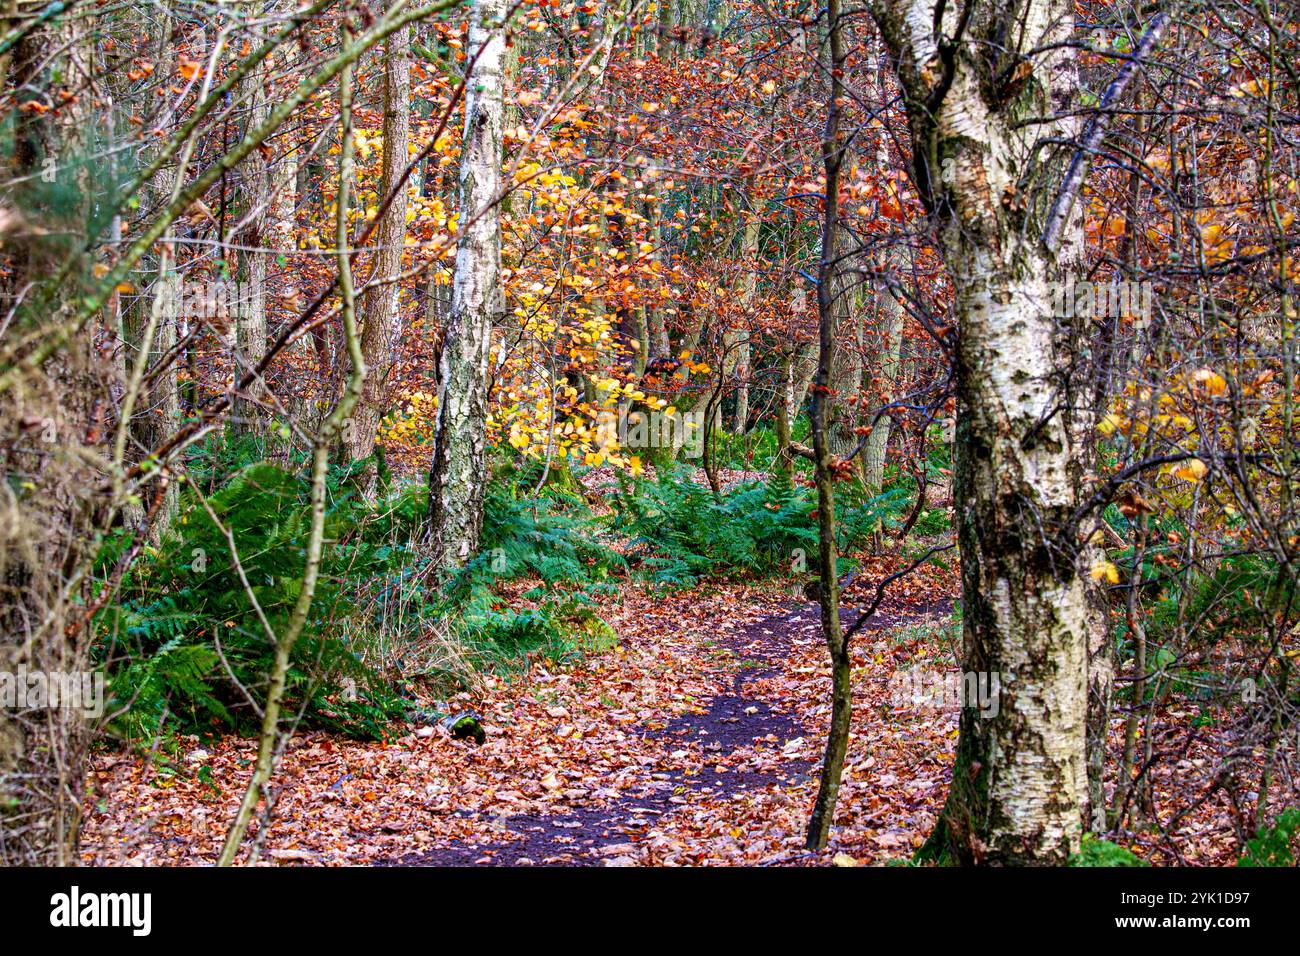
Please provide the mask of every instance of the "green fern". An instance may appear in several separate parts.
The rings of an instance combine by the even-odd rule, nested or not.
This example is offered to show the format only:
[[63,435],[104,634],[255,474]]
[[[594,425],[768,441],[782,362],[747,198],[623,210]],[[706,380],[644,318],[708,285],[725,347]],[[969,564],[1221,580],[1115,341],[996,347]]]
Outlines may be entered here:
[[[614,502],[618,526],[641,552],[641,567],[656,584],[689,587],[705,576],[727,574],[757,577],[789,571],[800,552],[808,565],[815,560],[819,541],[811,492],[779,474],[766,483],[751,481],[715,498],[711,490],[692,482],[684,472],[677,472],[669,480],[655,481],[620,479]],[[894,490],[875,497],[845,495],[839,517],[839,546],[845,552],[880,526],[895,525],[907,504],[905,491]]]
[[1089,834],[1084,834],[1080,851],[1069,859],[1069,867],[1145,867],[1150,865],[1126,848]]
[[[97,615],[99,654],[120,705],[128,708],[117,729],[133,740],[159,732],[165,715],[170,728],[180,732],[253,729],[256,717],[244,693],[262,697],[274,647],[249,596],[249,590],[276,634],[285,626],[300,591],[310,519],[310,485],[301,473],[276,463],[241,461],[202,503],[190,492],[183,497],[178,522],[156,550],[148,549],[123,580],[119,599]],[[308,626],[295,650],[288,681],[288,706],[303,711],[308,722],[370,736],[384,733],[377,712],[400,714],[402,705],[386,682],[363,666],[352,645],[353,637],[379,625],[369,610],[391,580],[415,569],[422,560],[404,533],[415,495],[404,493],[398,501],[367,504],[358,499],[344,470],[332,474],[326,517],[327,544]],[[236,568],[226,530],[235,540],[247,590]],[[364,689],[355,699],[340,693],[344,683]],[[110,544],[120,554],[121,541]]]

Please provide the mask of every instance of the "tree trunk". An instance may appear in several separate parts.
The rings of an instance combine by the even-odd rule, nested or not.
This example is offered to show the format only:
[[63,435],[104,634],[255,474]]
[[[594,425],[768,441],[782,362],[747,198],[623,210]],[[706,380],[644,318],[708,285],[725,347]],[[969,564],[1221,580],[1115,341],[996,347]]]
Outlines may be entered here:
[[1030,0],[1011,6],[976,0],[966,9],[947,8],[937,22],[925,0],[876,0],[873,12],[895,56],[908,104],[918,191],[938,219],[941,248],[954,284],[958,325],[956,505],[963,580],[963,671],[998,676],[999,694],[995,717],[964,707],[951,789],[940,823],[927,848],[932,854],[950,850],[960,862],[1062,864],[1078,849],[1086,781],[1085,739],[1088,602],[1071,522],[1080,475],[1067,391],[1071,336],[1051,314],[1048,282],[1060,276],[1056,254],[1039,239],[1070,153],[1042,145],[1039,139],[1061,135],[1053,99],[1066,100],[1071,51],[1066,47],[1033,61],[1028,52],[1070,38],[1074,7],[1063,0]]
[[848,743],[852,712],[850,649],[840,624],[839,599],[830,423],[833,400],[830,387],[836,357],[837,301],[843,296],[842,279],[844,272],[840,258],[843,227],[839,220],[839,188],[845,148],[841,127],[842,74],[845,57],[841,29],[839,0],[828,0],[827,15],[830,54],[828,112],[821,150],[825,175],[824,214],[818,282],[819,356],[813,392],[813,444],[818,501],[819,575],[822,632],[832,663],[832,714],[818,791],[806,836],[806,846],[811,850],[825,847],[833,821]]
[[780,354],[779,367],[781,392],[777,403],[775,424],[777,453],[772,466],[775,472],[788,478],[793,477],[793,461],[790,446],[792,439],[792,418],[791,409],[793,405],[794,387],[794,355],[788,349]]
[[[243,193],[248,203],[248,218],[240,243],[251,250],[241,254],[244,260],[244,280],[237,296],[237,314],[235,318],[235,343],[232,372],[236,381],[265,356],[267,345],[266,290],[271,253],[266,249],[266,228],[271,200],[271,165],[259,150],[253,150],[243,162]],[[264,384],[259,380],[249,388],[247,396],[237,396],[232,408],[231,425],[236,432],[248,434],[257,431],[264,416],[258,404],[265,393]],[[269,72],[264,62],[249,75],[244,85],[250,108],[248,130],[256,129],[266,121],[271,110],[266,88]]]
[[[652,360],[670,357],[671,351],[664,307],[658,305],[647,307],[648,358]],[[656,257],[662,265],[665,276],[669,273],[671,262],[667,244],[670,230],[666,228],[662,219],[662,201],[646,201],[645,207],[648,226],[648,233],[657,246]]]
[[[841,348],[837,352],[837,359],[832,378],[833,419],[830,430],[831,450],[836,457],[846,460],[859,445],[859,439],[853,430],[858,420],[857,406],[848,403],[849,398],[858,394],[861,388],[863,372],[861,356],[856,349]],[[842,315],[842,319],[855,320],[854,316],[846,309]],[[850,296],[841,296],[847,306]]]
[[[893,293],[887,289],[881,289],[877,294],[880,307],[880,336],[879,395],[882,406],[893,400],[899,365],[903,324],[903,309]],[[883,490],[885,460],[892,424],[892,417],[888,413],[877,420],[866,440],[861,456],[864,484],[869,495],[880,495]]]
[[[180,395],[177,377],[177,359],[173,356],[166,367],[158,369],[148,388],[149,409],[143,447],[150,448],[158,446],[179,427],[181,420]],[[152,350],[154,364],[160,362],[176,347],[179,321],[178,308],[180,281],[169,249],[159,256],[159,270],[152,309],[156,310],[156,336]],[[150,543],[157,545],[168,530],[179,506],[180,481],[171,478],[163,491],[163,499],[149,526]]]
[[407,26],[391,34],[386,41],[384,95],[382,200],[397,190],[377,230],[377,247],[370,281],[382,283],[369,287],[362,296],[361,309],[363,318],[361,346],[369,374],[365,382],[362,397],[355,410],[347,440],[347,455],[354,460],[368,458],[374,450],[378,425],[385,409],[392,363],[392,348],[398,316],[399,281],[407,230],[407,191],[404,183],[399,187],[408,164],[410,105],[410,53],[411,27]]
[[[297,303],[299,290],[292,258],[297,251],[297,233],[296,212],[299,192],[298,188],[300,159],[297,146],[290,140],[275,162],[271,176],[271,194],[268,212],[270,246],[273,251],[273,259],[280,268],[291,270],[284,285],[285,311],[292,315],[301,310]],[[285,72],[292,72],[296,67],[295,47],[279,51]],[[294,348],[306,352],[309,346],[304,337]],[[268,330],[273,335],[279,333],[280,329]]]
[[757,289],[758,245],[761,223],[761,218],[757,210],[752,209],[747,212],[748,217],[743,234],[741,254],[742,267],[744,271],[740,293],[742,327],[736,330],[734,334],[736,344],[734,369],[737,380],[733,432],[738,435],[744,435],[747,429],[749,410],[749,380],[751,372],[750,313]]
[[792,397],[789,405],[792,429],[794,422],[802,411],[805,404],[808,390],[816,370],[815,349],[812,342],[800,344],[795,354],[792,373],[793,383]]
[[494,321],[503,316],[506,307],[501,282],[501,236],[496,205],[501,183],[504,33],[502,0],[477,0],[472,15],[467,52],[476,58],[466,90],[466,119],[460,181],[460,219],[464,231],[458,246],[453,288],[452,312],[441,356],[435,449],[430,479],[430,534],[436,566],[446,571],[462,566],[477,549],[481,529],[483,498],[487,480],[486,431],[489,362]]

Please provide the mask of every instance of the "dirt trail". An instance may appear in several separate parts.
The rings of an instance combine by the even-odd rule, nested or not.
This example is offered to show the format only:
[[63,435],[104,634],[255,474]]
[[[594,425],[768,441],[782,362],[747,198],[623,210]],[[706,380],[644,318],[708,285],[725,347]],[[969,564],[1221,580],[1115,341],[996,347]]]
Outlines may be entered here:
[[[773,708],[755,685],[776,674],[791,655],[795,641],[806,644],[810,635],[816,633],[819,611],[817,605],[803,604],[715,638],[714,645],[730,653],[723,655],[700,654],[682,666],[712,669],[723,678],[724,691],[713,696],[701,712],[680,714],[661,728],[639,727],[643,738],[660,741],[665,753],[677,756],[692,743],[700,745],[701,764],[682,770],[679,761],[664,761],[665,769],[648,768],[641,785],[602,805],[577,807],[554,814],[523,813],[503,818],[482,815],[483,839],[470,843],[460,843],[391,859],[382,865],[411,866],[500,865],[629,865],[636,861],[626,852],[652,828],[681,808],[684,792],[724,798],[774,786],[798,787],[807,783],[814,770],[812,759],[785,759],[777,770],[736,767],[725,773],[710,773],[706,766],[761,742],[786,742],[805,736],[810,731],[791,715]],[[919,614],[949,611],[950,605],[881,609],[865,630],[874,631],[899,626]]]
[[[947,582],[936,577],[931,586],[894,595],[854,643],[854,725],[832,847],[814,860],[803,854],[802,841],[830,714],[829,669],[815,604],[793,604],[776,590],[713,586],[671,593],[632,593],[604,610],[622,637],[618,649],[563,662],[539,656],[518,676],[495,677],[479,692],[455,703],[481,712],[489,739],[479,747],[412,725],[406,734],[381,742],[345,738],[319,730],[296,734],[280,759],[272,824],[257,835],[264,862],[274,865],[744,865],[822,860],[843,852],[866,864],[906,857],[929,831],[947,790],[956,731],[956,714],[895,706],[888,683],[902,668],[945,666],[950,620]],[[100,754],[91,782],[96,801],[83,834],[83,860],[110,865],[207,865],[216,858],[256,755],[256,740],[229,735],[185,742],[181,774],[123,754]]]

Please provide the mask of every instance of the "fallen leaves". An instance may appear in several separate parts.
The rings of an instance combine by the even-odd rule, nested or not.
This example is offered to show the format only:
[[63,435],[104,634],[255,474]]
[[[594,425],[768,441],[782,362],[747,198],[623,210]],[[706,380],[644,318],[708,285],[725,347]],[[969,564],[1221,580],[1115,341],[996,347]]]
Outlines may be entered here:
[[[630,591],[608,615],[623,639],[619,650],[564,668],[539,660],[515,682],[497,681],[477,697],[448,703],[481,713],[488,739],[478,748],[424,725],[387,744],[346,740],[315,732],[294,737],[277,772],[276,814],[264,839],[263,864],[356,865],[464,853],[463,862],[546,864],[596,854],[605,866],[751,863],[798,851],[815,788],[825,718],[825,671],[816,615],[805,607],[790,613],[776,585],[765,590],[732,585],[665,594]],[[131,759],[101,758],[90,780],[98,806],[87,821],[85,859],[100,863],[202,864],[214,859],[254,757],[252,741],[226,738],[189,749],[185,766],[207,768],[202,777]],[[943,777],[933,773],[923,812],[895,814],[893,824],[909,818],[919,835],[927,831],[942,793]],[[844,832],[857,838],[855,796],[848,796]],[[874,749],[870,757],[851,752],[851,769],[890,759]],[[914,737],[917,747],[952,745],[938,732]],[[876,848],[853,853],[867,861],[881,857]],[[896,759],[919,763],[920,755],[902,750]],[[865,746],[869,731],[861,726],[857,740]],[[765,675],[764,659],[781,665]],[[739,678],[744,693],[732,696]]]
[[[909,858],[928,836],[945,799],[957,735],[957,711],[897,705],[888,684],[897,669],[951,667],[949,598],[954,572],[928,569],[879,610],[853,649],[854,721],[831,846],[823,853],[808,855],[802,845],[830,715],[829,678],[816,605],[790,604],[777,586],[706,585],[688,592],[657,594],[630,589],[606,611],[621,637],[619,650],[562,667],[537,659],[527,673],[511,681],[493,681],[475,698],[450,702],[481,714],[488,738],[480,747],[423,726],[390,743],[351,741],[315,732],[293,738],[278,769],[274,819],[261,839],[263,865],[343,865],[429,863],[542,865],[586,861],[605,866],[778,864],[856,866]],[[183,773],[122,755],[101,755],[89,780],[93,800],[83,842],[86,863],[164,865],[210,863],[215,857],[255,756],[253,741],[226,738],[186,750]],[[1188,833],[1207,833],[1190,856],[1202,862],[1220,861],[1232,845],[1207,819],[1210,810],[1187,818]],[[1177,775],[1161,767],[1158,791],[1177,789]],[[1112,564],[1101,576],[1114,584],[1119,574]],[[888,559],[870,559],[874,574]]]

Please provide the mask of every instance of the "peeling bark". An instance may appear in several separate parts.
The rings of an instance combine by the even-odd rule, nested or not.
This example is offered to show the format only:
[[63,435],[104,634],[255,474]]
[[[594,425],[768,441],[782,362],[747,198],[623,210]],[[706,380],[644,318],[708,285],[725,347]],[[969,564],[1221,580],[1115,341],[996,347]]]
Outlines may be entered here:
[[446,571],[465,565],[478,546],[482,522],[483,497],[487,480],[486,425],[492,329],[506,311],[501,281],[501,238],[497,202],[500,191],[503,115],[504,3],[500,0],[479,0],[473,8],[468,46],[471,56],[478,52],[466,90],[466,119],[460,178],[460,222],[467,223],[457,248],[451,315],[439,364],[439,397],[434,456],[430,479],[430,535],[435,565]]
[[1039,239],[1051,200],[1061,183],[1068,155],[1039,137],[1070,135],[1054,117],[1073,73],[1070,49],[1030,57],[1035,48],[1070,38],[1074,8],[1061,0],[1026,0],[1009,6],[976,0],[967,8],[945,8],[937,23],[932,0],[875,0],[872,11],[897,61],[908,107],[917,185],[938,226],[940,244],[956,290],[958,415],[955,492],[963,579],[963,670],[1001,675],[998,715],[986,719],[964,708],[953,782],[943,816],[926,850],[968,863],[1064,863],[1079,846],[1086,780],[1085,745],[1088,607],[1078,544],[1066,534],[1078,494],[1078,436],[1071,419],[1067,371],[1073,365],[1069,330],[1052,316],[1048,283],[1060,276],[1061,262]]

